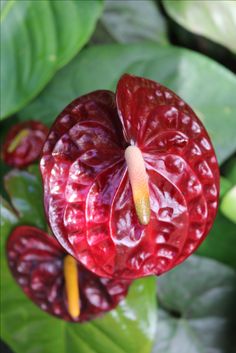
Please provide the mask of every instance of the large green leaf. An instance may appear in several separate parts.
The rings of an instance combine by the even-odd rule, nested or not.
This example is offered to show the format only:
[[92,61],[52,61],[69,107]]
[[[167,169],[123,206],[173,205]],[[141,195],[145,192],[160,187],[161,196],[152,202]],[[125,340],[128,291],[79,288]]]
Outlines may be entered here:
[[235,271],[228,267],[216,261],[194,256],[193,256],[185,262],[165,275],[160,277],[158,283],[158,297],[160,305],[158,328],[156,336],[156,343],[152,353],[224,353],[235,352],[233,344],[235,333],[235,317],[236,275]]
[[99,21],[95,34],[92,38],[92,42],[113,42],[128,43],[137,42],[141,40],[151,40],[159,43],[163,43],[167,42],[167,32],[163,16],[161,14],[156,3],[152,0],[141,0],[137,1],[129,0],[124,1],[116,0],[106,0],[103,14]]
[[236,79],[233,74],[218,64],[203,56],[190,51],[169,46],[165,47],[147,43],[145,44],[121,45],[116,44],[92,47],[85,50],[68,65],[56,75],[52,81],[36,100],[20,113],[21,119],[29,119],[35,116],[50,125],[57,115],[72,99],[90,91],[98,89],[114,89],[119,78],[124,72],[132,73],[156,80],[166,85],[175,91],[191,105],[207,127],[213,141],[220,162],[224,161],[236,148],[235,130],[236,126],[236,102],[235,98],[236,86]]
[[53,0],[36,1],[22,0],[20,1],[10,0],[2,3],[1,14],[1,87],[2,97],[1,118],[6,117],[16,112],[30,101],[46,84],[52,77],[58,68],[66,64],[88,40],[92,33],[102,8],[102,0],[92,0],[88,1],[82,0]]
[[195,0],[163,0],[163,4],[168,14],[178,23],[190,31],[204,36],[226,47],[236,53],[236,2],[231,0],[226,0],[222,1],[216,0],[205,0],[200,2]]
[[[12,277],[7,264],[5,248],[7,238],[13,227],[25,220],[25,223],[37,225],[38,221],[32,201],[29,191],[31,190],[36,201],[38,195],[33,193],[35,186],[32,178],[33,173],[14,171],[10,176],[11,192],[13,192],[12,201],[22,216],[18,219],[16,214],[3,199],[1,206],[1,302],[2,323],[1,328],[1,338],[17,353],[50,353],[54,352],[61,353],[73,352],[86,353],[149,353],[154,339],[156,327],[156,307],[155,278],[151,277],[135,281],[131,287],[127,298],[121,302],[117,309],[112,311],[101,318],[85,324],[73,324],[55,318],[42,311],[27,298]],[[23,206],[18,187],[26,192]],[[27,181],[28,188],[24,188]],[[29,202],[29,207],[24,206]]]

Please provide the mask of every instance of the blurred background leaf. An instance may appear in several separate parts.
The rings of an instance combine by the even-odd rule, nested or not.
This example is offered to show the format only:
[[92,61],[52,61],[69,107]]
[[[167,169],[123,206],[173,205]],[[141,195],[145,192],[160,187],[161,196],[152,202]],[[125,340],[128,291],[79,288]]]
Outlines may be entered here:
[[223,198],[220,207],[221,212],[229,219],[233,222],[236,223],[236,185],[233,187],[228,191],[227,192]]
[[148,40],[160,43],[165,43],[168,41],[167,36],[166,23],[157,5],[154,0],[141,0],[137,1],[131,0],[106,0],[103,14],[99,21],[95,32],[92,38],[92,43],[116,42],[125,43],[130,43],[137,42],[141,40]]
[[223,215],[219,210],[213,226],[208,236],[197,250],[197,254],[215,259],[232,267],[236,269],[236,255],[235,251],[236,247],[236,225]]
[[32,98],[36,96],[49,81],[58,69],[67,63],[89,39],[95,27],[96,22],[101,13],[103,4],[102,0],[79,1],[75,0],[60,1],[58,0],[31,1],[23,0],[20,1],[11,0],[1,3],[1,88],[2,96],[1,119],[13,114],[29,102]]
[[224,165],[222,169],[223,173],[227,179],[228,181],[232,183],[232,185],[236,185],[236,155],[232,156]]
[[226,0],[222,1],[216,0],[205,0],[200,2],[195,0],[163,0],[163,4],[165,9],[169,15],[171,17],[182,26],[190,31],[206,37],[226,47],[235,53],[236,49],[236,2],[231,0]]
[[[221,200],[220,209],[221,211],[224,215],[226,217],[233,222],[236,223],[236,158],[234,154],[223,166],[222,171],[224,175],[224,180],[227,181],[227,188]],[[235,238],[236,236],[236,225],[235,227]],[[224,187],[226,187],[226,182],[224,182]]]
[[159,278],[158,285],[159,314],[158,327],[153,353],[198,353],[202,352],[227,353],[235,351],[235,335],[236,323],[235,319],[236,309],[235,299],[236,293],[236,274],[234,270],[213,260],[192,255],[190,258],[176,268]]
[[220,198],[222,198],[227,192],[228,191],[231,189],[232,185],[231,181],[226,178],[222,176],[220,178]]
[[30,171],[22,171],[14,170],[6,176],[6,185],[10,200],[15,210],[1,197],[1,313],[2,317],[1,334],[2,339],[17,353],[50,353],[54,352],[63,353],[71,352],[88,353],[122,353],[126,352],[133,353],[149,353],[153,343],[156,327],[156,279],[152,277],[135,281],[130,288],[127,298],[120,303],[119,307],[99,319],[83,324],[69,323],[51,316],[41,310],[27,298],[15,281],[11,274],[7,264],[5,248],[7,239],[12,229],[19,224],[28,224],[45,228],[45,222],[42,218],[43,207],[42,202],[42,193],[40,181],[36,166],[30,167]]
[[[228,193],[232,188],[233,185],[231,181],[226,178],[221,176],[220,183],[220,206],[215,220],[212,228],[209,234],[197,250],[197,254],[215,259],[219,261],[236,269],[236,251],[235,253],[236,245],[236,226],[232,221],[222,210],[222,203]],[[229,204],[230,210],[235,208],[236,201],[232,204],[232,200]],[[233,158],[229,159],[232,160]]]
[[232,73],[218,64],[203,56],[187,50],[169,46],[165,47],[147,43],[140,44],[95,46],[84,50],[73,61],[57,74],[47,87],[37,99],[19,114],[22,120],[36,117],[50,125],[62,109],[72,100],[81,95],[97,89],[108,89],[115,90],[116,84],[120,76],[125,72],[131,73],[153,79],[167,86],[172,89],[189,103],[206,126],[211,137],[220,163],[227,159],[236,149],[235,129],[236,125],[235,115],[236,111],[236,102],[235,98],[236,86],[236,79]]

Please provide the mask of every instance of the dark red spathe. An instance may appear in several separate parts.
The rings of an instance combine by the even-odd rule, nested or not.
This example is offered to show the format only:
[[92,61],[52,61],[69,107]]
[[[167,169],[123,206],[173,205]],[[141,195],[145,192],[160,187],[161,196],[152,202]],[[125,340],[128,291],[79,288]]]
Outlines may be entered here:
[[[175,266],[195,251],[208,233],[213,223],[217,211],[219,188],[219,170],[215,154],[209,137],[203,125],[189,106],[174,93],[162,85],[146,79],[124,74],[118,83],[116,95],[109,91],[96,91],[79,98],[70,103],[59,116],[51,129],[44,147],[41,168],[44,183],[45,207],[50,225],[55,235],[63,247],[85,265],[88,269],[101,276],[127,278],[135,278],[152,274],[159,275]],[[131,144],[138,146],[142,153],[149,179],[151,211],[151,220],[147,226],[140,225],[135,212],[124,154],[125,148]]]
[[43,310],[53,315],[68,321],[76,321],[81,322],[93,319],[110,310],[116,307],[118,304],[127,294],[130,281],[114,279],[100,278],[84,268],[83,266],[78,264],[79,274],[80,301],[81,311],[78,320],[74,320],[68,313],[64,279],[63,272],[63,259],[66,253],[56,240],[42,231],[34,227],[24,226],[19,226],[13,231],[8,240],[7,247],[7,253],[9,266],[16,280],[28,297]]
[[[26,166],[32,163],[38,159],[40,155],[42,148],[47,136],[48,132],[48,128],[43,124],[37,121],[28,121],[14,125],[11,129],[10,129],[6,137],[3,147],[3,158],[5,163],[13,167],[21,168]],[[9,147],[13,141],[22,130],[28,130],[28,135],[22,138],[22,139],[13,151],[9,151]]]

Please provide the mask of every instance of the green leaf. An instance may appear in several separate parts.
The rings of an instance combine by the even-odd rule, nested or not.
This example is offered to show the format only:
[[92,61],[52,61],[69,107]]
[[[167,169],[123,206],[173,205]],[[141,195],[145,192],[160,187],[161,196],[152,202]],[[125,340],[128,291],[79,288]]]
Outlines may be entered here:
[[163,0],[163,4],[165,9],[169,15],[171,17],[179,24],[191,32],[204,36],[228,48],[233,52],[236,52],[236,5],[235,1],[227,0],[222,1],[212,0],[203,0],[200,5],[199,2],[195,0]]
[[223,199],[220,206],[221,212],[230,220],[235,223],[236,223],[236,186],[235,186],[229,190],[223,198]]
[[29,119],[35,116],[50,125],[62,109],[72,100],[81,95],[97,89],[115,89],[119,77],[125,72],[131,73],[150,78],[164,84],[174,90],[191,105],[206,126],[215,146],[219,162],[221,163],[229,157],[236,148],[235,129],[236,102],[235,98],[236,86],[236,79],[232,73],[213,61],[203,56],[187,50],[169,46],[164,47],[149,43],[121,45],[117,44],[91,47],[83,51],[73,61],[57,74],[53,80],[36,100],[20,113],[20,119]]
[[225,164],[223,168],[223,170],[224,174],[229,181],[233,184],[236,185],[236,156],[232,156]]
[[195,256],[191,256],[188,260],[173,270],[160,277],[158,283],[158,295],[160,310],[158,329],[156,336],[156,343],[152,353],[211,353],[228,353],[232,348],[235,332],[235,315],[236,275],[234,270],[213,260],[208,259]]
[[75,352],[84,353],[102,353],[106,352],[113,353],[149,353],[151,349],[152,343],[155,335],[156,321],[156,307],[155,278],[151,277],[135,281],[131,287],[127,298],[121,302],[118,308],[105,315],[101,318],[85,324],[75,324],[66,322],[55,318],[42,311],[31,302],[24,294],[11,275],[7,264],[5,250],[5,244],[10,230],[16,223],[16,217],[4,201],[3,208],[3,215],[2,220],[4,225],[1,237],[1,299],[2,317],[1,338],[17,353],[50,353],[54,352],[61,353]]
[[198,249],[196,254],[212,258],[231,266],[236,269],[236,258],[235,254],[236,242],[236,227],[233,222],[235,218],[236,211],[235,209],[236,201],[231,198],[232,183],[227,179],[221,176],[221,188],[220,192],[221,200],[219,210],[215,221],[210,233]]
[[12,0],[2,3],[1,16],[1,85],[2,99],[1,118],[4,118],[16,112],[28,103],[32,98],[36,96],[53,76],[57,70],[71,60],[71,59],[89,39],[94,29],[97,20],[102,10],[102,0],[81,1],[73,0],[56,0],[32,1],[22,0],[20,1]]
[[220,179],[220,198],[222,198],[227,192],[228,191],[229,191],[232,186],[231,180],[230,182],[227,178],[221,176]]
[[197,254],[215,259],[221,262],[231,266],[236,269],[236,258],[235,254],[236,242],[236,229],[235,224],[228,219],[219,211],[215,220],[214,224],[210,233],[197,250]]
[[[0,238],[2,242],[3,240],[6,235],[7,233],[8,235],[13,228],[18,222],[18,217],[14,210],[11,207],[7,201],[0,195],[0,199],[1,215],[1,232],[2,234]],[[3,246],[5,245],[1,244],[1,248]]]
[[128,43],[137,42],[141,40],[149,40],[160,43],[167,43],[167,31],[165,23],[156,3],[152,0],[141,0],[137,1],[129,0],[124,1],[116,0],[107,0],[105,3],[105,8],[102,16],[98,23],[98,27],[92,39],[93,42],[113,42]]
[[[4,180],[5,184],[5,188],[10,197],[12,205],[16,210],[22,223],[35,225],[41,228],[45,229],[46,224],[43,206],[43,198],[42,185],[41,178],[37,175],[35,170],[34,174],[26,171],[21,171],[16,169],[11,171],[5,176]],[[33,167],[35,169],[39,167]]]

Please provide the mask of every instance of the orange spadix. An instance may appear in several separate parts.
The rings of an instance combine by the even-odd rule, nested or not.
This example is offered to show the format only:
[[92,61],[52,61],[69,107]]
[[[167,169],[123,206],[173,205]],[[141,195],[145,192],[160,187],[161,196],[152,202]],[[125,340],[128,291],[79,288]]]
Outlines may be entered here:
[[8,153],[12,153],[18,146],[21,142],[23,138],[27,137],[30,132],[28,129],[24,129],[20,131],[12,141],[8,147],[7,150]]
[[66,290],[66,293],[68,305],[68,310],[70,315],[75,319],[79,317],[80,313],[80,302],[79,289],[79,285],[78,268],[76,260],[70,255],[67,255],[64,259],[64,274]]
[[135,146],[128,146],[125,151],[125,157],[128,169],[129,178],[131,185],[133,197],[136,213],[139,220],[140,224],[145,225],[149,224],[150,218],[150,203],[149,192],[148,177],[145,166],[144,160],[141,152],[139,148]]

